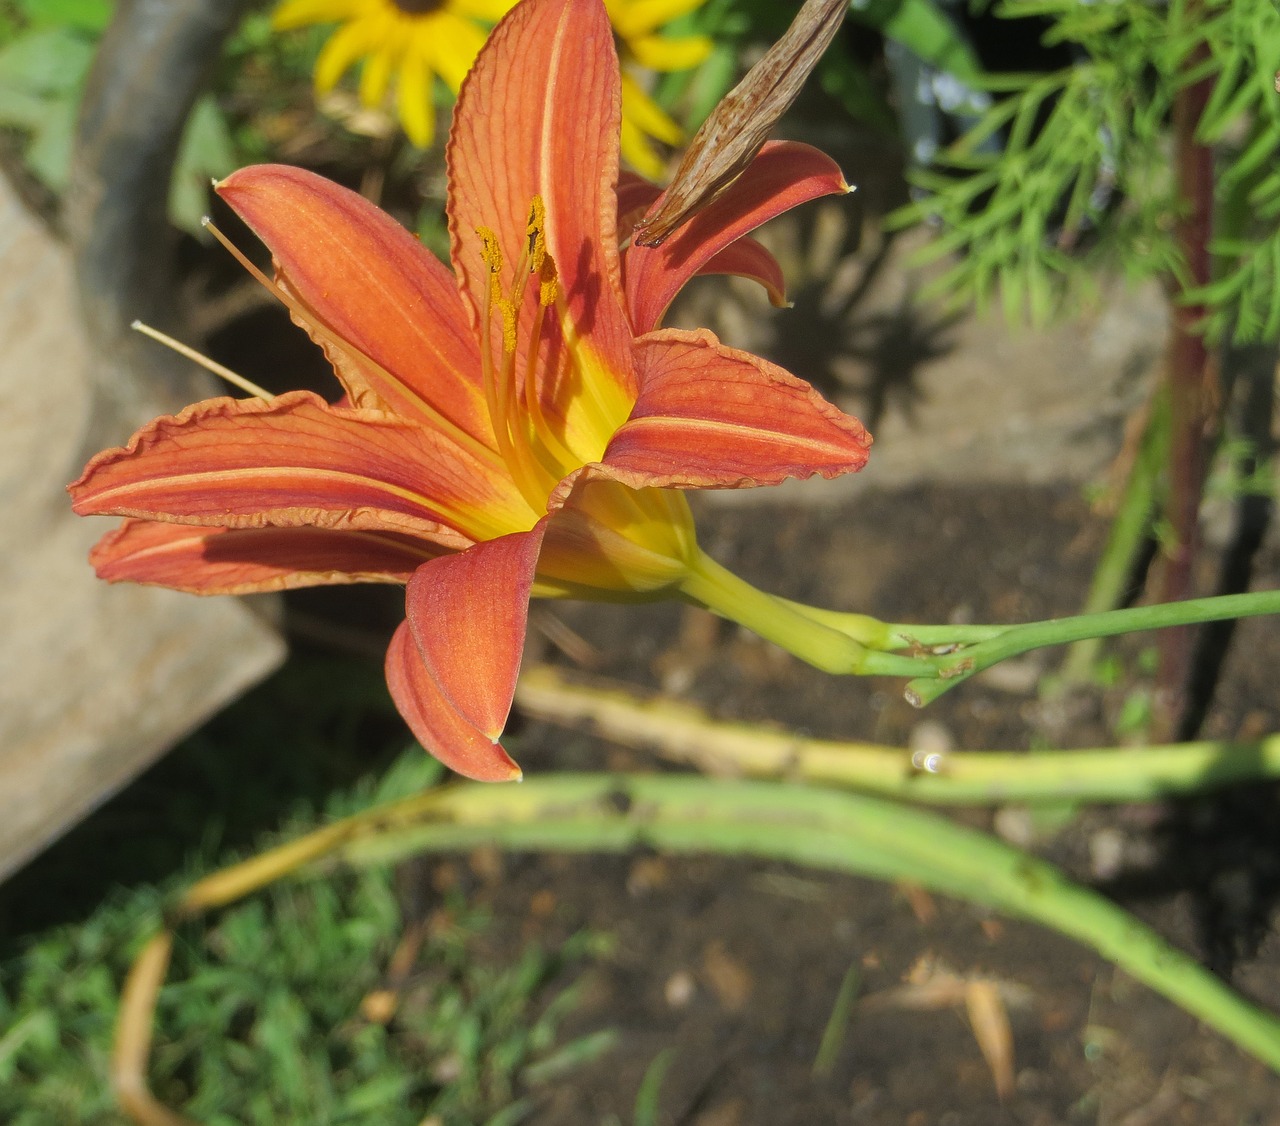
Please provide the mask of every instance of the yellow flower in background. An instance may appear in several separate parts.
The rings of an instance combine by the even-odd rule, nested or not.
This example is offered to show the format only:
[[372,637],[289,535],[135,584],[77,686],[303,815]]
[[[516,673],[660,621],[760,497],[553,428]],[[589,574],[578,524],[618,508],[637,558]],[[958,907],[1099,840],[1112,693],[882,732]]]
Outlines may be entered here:
[[[493,25],[513,6],[514,0],[284,0],[272,18],[279,31],[324,23],[339,25],[320,53],[315,70],[315,84],[318,94],[328,93],[348,70],[363,60],[359,88],[362,104],[374,108],[384,101],[394,79],[399,119],[408,138],[418,147],[429,147],[434,137],[433,77],[438,75],[455,95]],[[622,157],[649,180],[661,178],[665,165],[653,141],[677,146],[686,139],[683,130],[646,92],[634,71],[672,72],[692,68],[705,60],[713,45],[705,36],[666,37],[658,33],[663,25],[702,6],[705,0],[605,0],[622,64]]]
[[669,145],[680,145],[685,139],[684,132],[648,94],[632,72],[636,66],[658,72],[672,72],[694,68],[707,58],[714,44],[705,36],[666,37],[657,33],[663,25],[702,6],[705,0],[604,0],[616,38],[622,70],[622,108],[621,151],[623,158],[649,180],[661,179],[665,165],[650,139],[654,139]]
[[409,140],[421,148],[431,145],[436,125],[431,83],[437,74],[455,95],[493,26],[510,8],[514,0],[284,0],[273,16],[273,26],[282,31],[326,22],[340,25],[326,43],[317,60],[314,78],[317,94],[327,94],[353,65],[363,59],[359,88],[360,101],[370,108],[383,104],[394,77],[399,119]]

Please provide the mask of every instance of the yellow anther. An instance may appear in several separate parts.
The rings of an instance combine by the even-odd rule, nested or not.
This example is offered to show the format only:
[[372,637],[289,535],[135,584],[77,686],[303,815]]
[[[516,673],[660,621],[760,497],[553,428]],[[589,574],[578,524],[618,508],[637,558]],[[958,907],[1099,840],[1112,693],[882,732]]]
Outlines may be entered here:
[[490,228],[482,226],[476,229],[476,234],[480,237],[482,258],[491,272],[496,273],[501,271],[503,261],[501,251],[496,233]]
[[517,344],[517,324],[516,311],[511,301],[501,298],[495,302],[502,319],[503,343],[503,350],[505,355],[514,355]]
[[490,273],[490,300],[495,303],[501,301],[502,295],[500,276],[503,264],[503,258],[496,233],[490,228],[481,226],[475,229],[481,241],[481,256]]
[[546,255],[539,271],[540,279],[539,300],[542,307],[549,307],[555,304],[558,293],[558,276],[554,261],[550,255]]
[[503,263],[502,254],[496,233],[490,228],[481,226],[475,229],[481,241],[481,255],[484,262],[492,274],[500,274]]
[[546,218],[545,203],[540,195],[536,195],[532,198],[526,230],[528,255],[531,273],[540,273],[546,254],[545,230]]

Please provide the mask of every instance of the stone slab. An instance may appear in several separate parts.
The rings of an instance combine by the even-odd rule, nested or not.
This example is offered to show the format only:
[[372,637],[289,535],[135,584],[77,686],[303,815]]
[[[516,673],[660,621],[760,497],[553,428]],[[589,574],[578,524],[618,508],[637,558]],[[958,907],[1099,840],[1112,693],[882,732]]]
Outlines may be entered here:
[[91,544],[115,521],[79,519],[71,513],[64,488],[95,449],[125,440],[131,421],[95,410],[94,380],[103,378],[78,324],[70,255],[23,207],[0,176],[0,514],[0,850],[0,879],[9,874],[222,706],[277,666],[284,656],[284,644],[266,617],[240,599],[203,599],[168,591],[101,583],[85,560]]

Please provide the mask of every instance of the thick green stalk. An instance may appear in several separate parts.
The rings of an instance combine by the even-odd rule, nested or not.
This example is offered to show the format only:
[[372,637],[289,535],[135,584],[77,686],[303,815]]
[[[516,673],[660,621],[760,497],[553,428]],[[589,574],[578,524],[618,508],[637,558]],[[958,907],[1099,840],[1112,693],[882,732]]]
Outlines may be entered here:
[[778,598],[778,602],[829,628],[846,634],[870,648],[882,650],[899,650],[942,645],[968,644],[993,638],[1007,631],[1009,626],[949,624],[944,625],[912,624],[891,625],[868,615],[830,610]]
[[707,774],[781,779],[836,786],[900,799],[937,804],[984,804],[1070,800],[1097,802],[1148,801],[1262,778],[1280,776],[1280,735],[1253,742],[1212,741],[1161,746],[1019,753],[969,750],[952,754],[920,754],[890,746],[818,739],[760,726],[715,721],[691,705],[663,698],[646,699],[614,685],[606,688],[570,683],[550,666],[533,666],[523,671],[515,699],[523,714],[563,724],[589,724],[596,734],[624,745],[653,749],[668,759],[694,765]]
[[971,675],[1001,661],[1037,648],[1136,631],[1280,612],[1280,590],[1145,606],[1020,625],[929,625],[883,622],[869,616],[824,610],[778,598],[760,591],[700,552],[679,587],[682,597],[742,625],[817,668],[836,675],[908,676],[907,699],[921,707]]
[[742,625],[808,663],[828,673],[847,674],[917,675],[919,670],[911,658],[897,656],[869,648],[858,638],[825,624],[810,614],[799,612],[797,605],[764,593],[737,576],[706,555],[700,552],[689,567],[689,573],[680,585],[681,594],[691,601]]
[[891,880],[905,880],[1043,924],[1082,942],[1280,1072],[1280,1019],[1256,1007],[1114,903],[1068,880],[1058,869],[1023,852],[936,815],[877,798],[781,783],[714,780],[688,776],[554,775],[506,788],[469,784],[436,791],[363,816],[378,833],[356,833],[340,851],[343,858],[354,863],[385,862],[426,850],[467,848],[483,842],[513,849],[616,852],[642,846],[674,852],[750,855]]
[[751,585],[700,552],[679,589],[685,598],[743,626],[821,670],[838,675],[909,676],[906,699],[921,707],[973,674],[1009,658],[1038,648],[1144,630],[1280,612],[1280,590],[1205,598],[1101,612],[1020,625],[926,625],[882,622],[869,616],[823,610],[771,596]]
[[[560,775],[547,775],[514,787],[466,783],[440,788],[365,811],[198,881],[170,910],[174,922],[226,904],[287,875],[325,872],[336,860],[358,865],[393,862],[421,852],[461,849],[483,844],[521,850],[622,851],[643,847],[676,852],[756,856],[889,880],[903,880],[1041,923],[1082,942],[1280,1072],[1280,1020],[1253,1005],[1114,903],[1072,882],[1050,864],[945,818],[880,798],[784,783],[715,780],[685,775]],[[155,1002],[163,980],[173,930],[165,928],[146,945],[122,993],[116,1069],[138,1096],[150,1100],[145,1080]]]

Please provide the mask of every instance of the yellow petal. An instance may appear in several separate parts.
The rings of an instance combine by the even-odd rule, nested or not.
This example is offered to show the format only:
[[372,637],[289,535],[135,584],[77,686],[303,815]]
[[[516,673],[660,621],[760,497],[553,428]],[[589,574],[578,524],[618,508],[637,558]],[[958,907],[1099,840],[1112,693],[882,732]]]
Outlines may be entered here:
[[671,38],[655,35],[627,39],[627,46],[633,58],[643,66],[649,69],[662,72],[686,70],[698,65],[707,58],[713,47],[712,40],[702,36]]
[[433,22],[430,35],[422,35],[416,45],[426,60],[428,67],[438,73],[447,86],[456,94],[484,44],[486,37],[485,33],[473,23],[443,11]]
[[666,170],[664,162],[642,132],[632,123],[624,117],[621,125],[620,142],[621,155],[626,162],[647,179],[657,181],[663,177]]
[[684,141],[684,132],[657,104],[632,77],[624,73],[622,77],[622,110],[624,122],[629,122],[643,133],[671,145],[678,145]]
[[451,0],[448,11],[462,17],[491,23],[495,23],[513,7],[515,0]]
[[273,12],[272,25],[276,30],[285,30],[322,23],[340,23],[357,17],[366,6],[361,0],[286,0]]
[[342,26],[326,43],[317,60],[314,79],[316,90],[322,94],[332,90],[342,76],[354,63],[368,54],[379,45],[371,34],[374,29],[366,19]]
[[435,115],[431,94],[431,72],[426,61],[418,50],[412,50],[407,54],[402,63],[398,81],[398,106],[400,121],[409,140],[419,148],[428,148],[434,139]]
[[628,39],[649,33],[666,23],[701,7],[706,0],[606,0],[606,5],[613,27],[621,38]]
[[359,95],[362,104],[370,108],[379,106],[385,99],[395,61],[391,52],[385,49],[373,51],[364,62],[360,80]]

